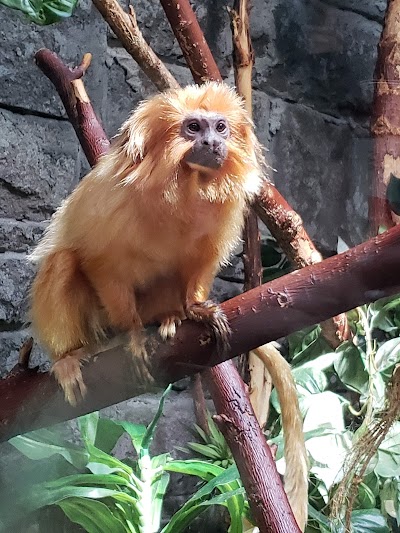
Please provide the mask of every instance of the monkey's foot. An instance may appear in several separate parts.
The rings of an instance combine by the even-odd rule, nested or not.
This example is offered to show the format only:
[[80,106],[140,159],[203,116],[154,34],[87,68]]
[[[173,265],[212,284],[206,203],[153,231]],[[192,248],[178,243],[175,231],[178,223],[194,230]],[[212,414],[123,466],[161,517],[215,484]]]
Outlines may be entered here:
[[166,340],[175,336],[178,327],[181,325],[182,321],[180,317],[176,315],[171,315],[162,321],[158,331],[162,339]]
[[229,338],[231,333],[231,330],[226,316],[223,312],[219,305],[208,299],[207,301],[193,304],[186,309],[187,318],[199,322],[205,323],[211,330],[214,336],[218,353],[223,356],[229,352],[230,348]]
[[87,389],[84,383],[81,370],[81,366],[84,361],[76,355],[68,355],[56,361],[51,368],[51,372],[61,386],[64,392],[65,400],[74,406],[85,396]]
[[148,370],[149,362],[149,356],[146,347],[146,334],[141,330],[132,330],[130,333],[130,339],[129,348],[132,356],[133,370],[135,377],[144,383],[153,383],[154,379]]

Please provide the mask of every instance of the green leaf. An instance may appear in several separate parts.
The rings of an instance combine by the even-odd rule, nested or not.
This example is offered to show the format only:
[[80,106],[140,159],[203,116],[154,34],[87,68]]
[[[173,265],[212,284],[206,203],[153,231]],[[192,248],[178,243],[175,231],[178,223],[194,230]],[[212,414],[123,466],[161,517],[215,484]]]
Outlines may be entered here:
[[86,465],[89,459],[89,454],[80,448],[71,444],[59,444],[59,438],[48,430],[39,430],[12,438],[8,441],[12,445],[27,457],[33,460],[47,459],[55,455],[60,455],[67,461],[78,469],[82,470]]
[[377,453],[378,460],[374,470],[377,475],[386,478],[391,478],[400,475],[400,422],[396,422],[392,427],[388,434],[380,446]]
[[85,444],[88,443],[94,445],[96,438],[97,431],[99,418],[99,412],[94,412],[78,418],[78,423],[82,438]]
[[81,526],[89,533],[125,533],[130,531],[118,518],[114,516],[111,510],[102,502],[94,500],[86,500],[82,498],[70,498],[67,500],[61,501],[58,504],[71,521]]
[[170,462],[165,466],[165,470],[166,470],[183,474],[193,475],[199,477],[205,481],[209,481],[217,476],[222,473],[226,471],[223,467],[205,461],[197,460],[176,460]]
[[352,341],[344,341],[336,351],[338,356],[334,364],[335,370],[342,382],[350,389],[363,394],[367,394],[368,390],[368,385],[369,375],[365,367],[364,361],[358,348],[354,345]]
[[146,432],[143,438],[141,445],[141,450],[148,450],[152,439],[153,439],[155,430],[158,422],[162,414],[166,397],[171,390],[173,384],[170,384],[163,393],[161,397],[157,411],[152,421],[147,428]]
[[371,509],[375,508],[376,504],[376,500],[374,495],[372,491],[365,483],[361,483],[359,487],[359,491],[357,497],[357,507],[364,509]]
[[383,516],[379,510],[375,509],[370,509],[366,510],[362,509],[353,511],[351,515],[352,533],[390,533],[390,530]]
[[115,421],[115,424],[120,425],[123,429],[130,437],[133,445],[137,453],[140,453],[142,446],[143,441],[146,434],[146,426],[141,424],[134,424],[130,422],[126,421]]
[[99,418],[97,428],[96,438],[94,444],[98,448],[106,453],[110,453],[114,448],[119,439],[124,432],[124,428],[118,423],[113,420],[105,418]]
[[0,3],[10,8],[21,11],[33,22],[39,25],[46,25],[54,23],[71,16],[77,4],[77,0],[0,0]]
[[376,353],[375,360],[378,371],[383,374],[387,381],[391,377],[394,365],[398,363],[400,359],[400,337],[398,337],[387,341],[381,344]]

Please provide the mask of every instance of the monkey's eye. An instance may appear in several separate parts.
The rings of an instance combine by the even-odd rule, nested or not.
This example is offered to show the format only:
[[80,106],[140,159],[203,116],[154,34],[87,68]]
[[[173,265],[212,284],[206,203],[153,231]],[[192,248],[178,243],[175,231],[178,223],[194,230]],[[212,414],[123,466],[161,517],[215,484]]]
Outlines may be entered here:
[[194,121],[195,122],[190,122],[187,127],[190,132],[194,133],[199,132],[201,128],[199,123]]
[[223,121],[219,121],[216,126],[216,128],[217,132],[222,133],[226,131],[226,125]]

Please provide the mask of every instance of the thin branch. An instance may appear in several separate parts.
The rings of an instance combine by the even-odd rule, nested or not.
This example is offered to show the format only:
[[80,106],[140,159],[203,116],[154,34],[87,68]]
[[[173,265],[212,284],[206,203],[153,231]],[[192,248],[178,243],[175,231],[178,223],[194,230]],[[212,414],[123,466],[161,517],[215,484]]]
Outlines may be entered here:
[[[228,9],[231,20],[231,24],[233,47],[233,63],[235,78],[236,91],[243,97],[245,107],[250,117],[252,117],[252,72],[254,61],[254,53],[251,41],[249,27],[249,5],[247,0],[235,0],[233,9]],[[244,379],[249,373],[249,398],[260,426],[264,427],[268,418],[269,406],[269,399],[272,387],[271,378],[263,362],[252,351],[248,354],[243,354],[240,363]],[[243,238],[244,292],[262,284],[262,268],[260,238],[257,215],[252,208],[246,215]]]
[[124,47],[141,68],[148,77],[160,91],[179,88],[179,84],[168,70],[164,64],[157,56],[145,40],[138,26],[135,12],[133,6],[129,5],[129,14],[124,11],[117,0],[93,0],[93,3],[119,39]]
[[[383,297],[400,293],[399,269],[400,265],[400,227],[396,227],[346,252],[279,278],[221,304],[232,329],[230,358],[305,327],[315,324],[329,317]],[[150,390],[154,385],[143,383],[136,378],[129,355],[114,340],[114,347],[94,358],[84,366],[83,372],[89,391],[87,398],[76,408],[67,405],[52,376],[46,373],[38,373],[9,376],[0,381],[0,440],[5,440],[14,435],[69,419],[116,403]],[[157,384],[163,385],[221,362],[220,357],[216,354],[212,336],[201,324],[186,320],[180,327],[174,340],[167,343],[159,342],[155,336],[150,337],[148,348],[151,364],[149,369]]]
[[195,416],[197,425],[208,435],[210,434],[209,424],[207,418],[207,411],[202,379],[201,373],[196,373],[192,378],[192,388],[191,388],[193,400]]
[[81,63],[78,67],[72,68],[67,67],[55,53],[45,48],[38,51],[35,55],[35,62],[42,72],[48,77],[55,87],[60,96],[65,108],[70,121],[75,130],[80,143],[91,166],[95,164],[99,156],[108,150],[109,142],[105,133],[94,111],[81,79],[90,65],[91,58],[91,54],[85,54]]

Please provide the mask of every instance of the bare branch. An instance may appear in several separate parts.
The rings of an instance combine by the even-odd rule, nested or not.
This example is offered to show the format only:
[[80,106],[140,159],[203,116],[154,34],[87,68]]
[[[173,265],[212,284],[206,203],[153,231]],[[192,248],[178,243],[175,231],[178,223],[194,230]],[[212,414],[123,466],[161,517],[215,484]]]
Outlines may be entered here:
[[138,26],[135,12],[133,6],[129,6],[129,14],[124,11],[117,0],[93,0],[94,4],[127,51],[138,64],[148,77],[160,91],[179,88],[179,84],[147,43],[144,38]]
[[172,29],[184,55],[186,62],[192,73],[195,82],[201,84],[208,80],[222,81],[220,73],[213,56],[208,46],[195,14],[188,0],[159,0],[162,6],[170,23]]
[[55,53],[47,49],[41,49],[35,55],[35,60],[37,65],[53,84],[60,96],[65,108],[70,121],[75,130],[80,143],[91,166],[95,164],[99,156],[108,150],[109,142],[101,124],[96,116],[89,98],[86,92],[81,78],[89,66],[91,58],[91,54],[85,54],[83,59],[81,65],[72,69],[66,66]]

